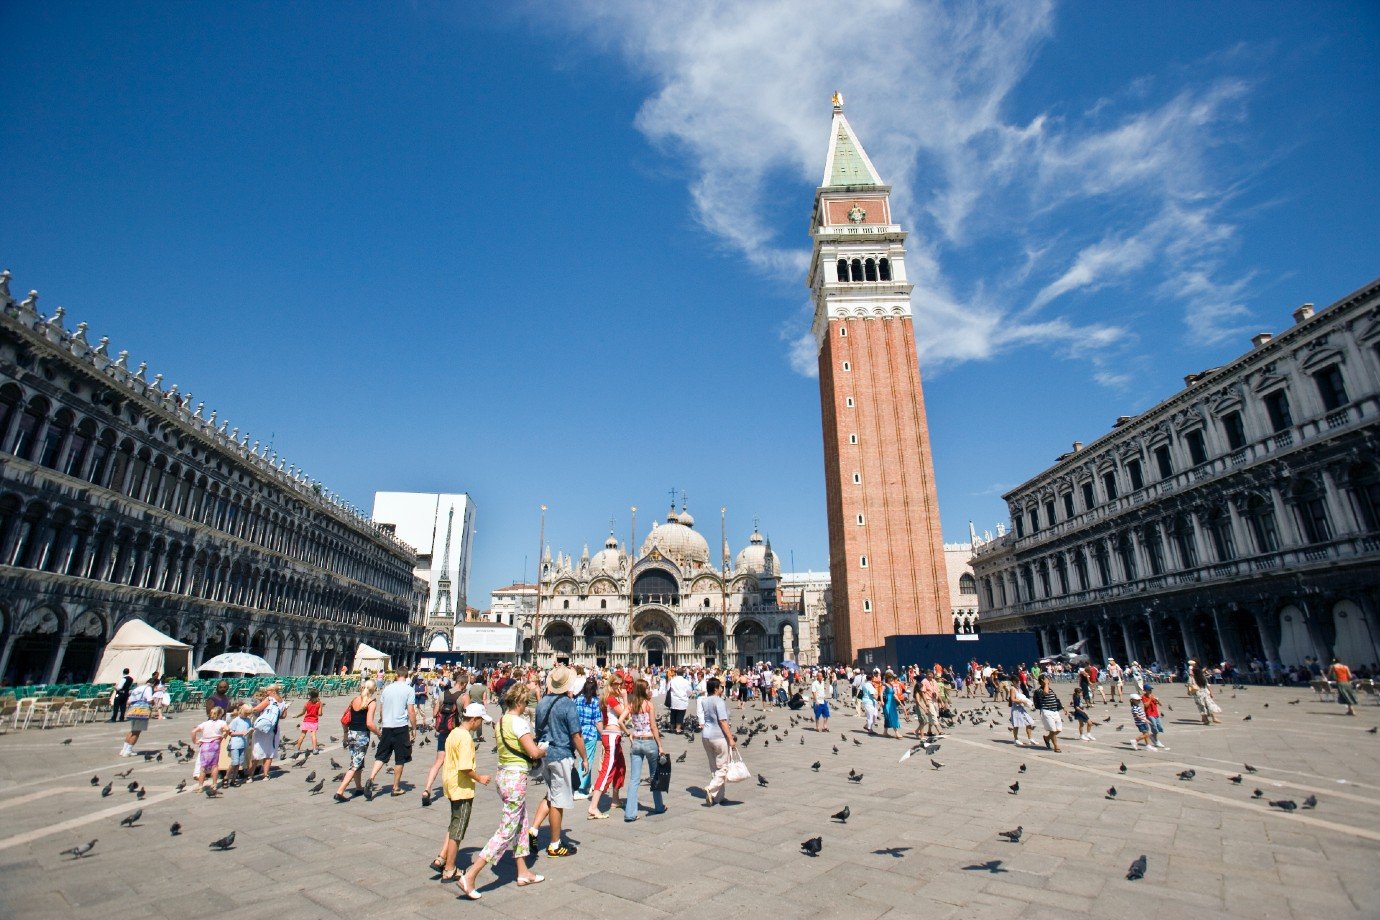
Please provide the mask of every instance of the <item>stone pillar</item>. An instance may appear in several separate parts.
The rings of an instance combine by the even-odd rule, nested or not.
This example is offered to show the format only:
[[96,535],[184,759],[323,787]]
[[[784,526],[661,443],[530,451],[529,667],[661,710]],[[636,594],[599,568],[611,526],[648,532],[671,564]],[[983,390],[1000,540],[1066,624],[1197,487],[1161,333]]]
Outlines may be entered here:
[[1126,658],[1126,661],[1122,663],[1128,666],[1133,661],[1138,660],[1138,654],[1127,622],[1123,619],[1120,624]]
[[17,640],[18,636],[13,633],[5,639],[2,651],[0,649],[0,677],[4,676],[14,646]]
[[1057,652],[1061,652],[1069,646],[1067,629],[1062,625],[1057,628],[1058,648]]
[[1103,624],[1099,621],[1096,626],[1097,636],[1098,634],[1101,655],[1104,665],[1107,657],[1117,657],[1110,654],[1106,631]]
[[48,670],[48,675],[44,683],[52,684],[57,682],[60,668],[70,641],[71,637],[66,634],[61,637]]
[[[1332,534],[1334,539],[1343,535],[1364,533],[1365,528],[1356,520],[1350,503],[1343,496],[1341,490],[1336,483],[1334,474],[1329,469],[1322,469],[1321,475],[1325,500],[1332,523]],[[1324,662],[1331,661],[1329,656]]]
[[1204,657],[1188,625],[1186,617],[1176,617],[1184,645],[1185,653],[1186,657],[1201,661]]
[[1147,612],[1146,618],[1151,640],[1152,648],[1155,658],[1155,662],[1164,667],[1167,663],[1153,619]]

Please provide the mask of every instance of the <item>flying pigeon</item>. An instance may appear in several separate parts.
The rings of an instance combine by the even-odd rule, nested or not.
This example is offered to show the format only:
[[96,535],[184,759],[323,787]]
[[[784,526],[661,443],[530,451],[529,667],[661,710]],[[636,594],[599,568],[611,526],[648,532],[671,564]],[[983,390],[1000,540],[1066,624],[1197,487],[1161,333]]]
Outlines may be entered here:
[[1023,833],[1023,826],[1019,826],[1013,830],[999,832],[998,836],[1002,837],[1013,843],[1019,843]]
[[137,810],[124,818],[120,822],[120,826],[125,827],[131,827],[135,826],[142,816],[142,809],[137,809]]
[[233,846],[237,832],[233,831],[225,837],[212,842],[208,847],[223,851],[227,850]]
[[62,851],[59,855],[71,855],[76,859],[80,859],[86,856],[94,847],[98,840],[94,839],[86,843],[75,846],[67,850]]
[[1147,867],[1147,859],[1144,854],[1135,859],[1128,869],[1126,876],[1127,880],[1138,880],[1144,877]]
[[845,807],[840,811],[832,815],[831,818],[845,824],[851,815],[851,810],[849,806],[845,805]]
[[814,837],[801,843],[801,847],[802,851],[811,857],[816,857],[822,850],[822,837]]

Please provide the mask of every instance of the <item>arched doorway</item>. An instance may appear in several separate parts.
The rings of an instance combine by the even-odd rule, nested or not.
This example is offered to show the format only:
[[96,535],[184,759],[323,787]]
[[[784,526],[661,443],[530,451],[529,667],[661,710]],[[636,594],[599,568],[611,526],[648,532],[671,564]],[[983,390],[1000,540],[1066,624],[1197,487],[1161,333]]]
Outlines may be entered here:
[[721,651],[724,646],[724,635],[722,625],[719,621],[707,618],[699,621],[694,628],[693,637],[693,642],[698,655],[706,666],[713,666],[719,662]]
[[645,662],[651,666],[665,665],[674,640],[675,624],[669,613],[664,610],[651,609],[639,612],[633,619],[633,628],[634,652],[641,652]]
[[1377,653],[1369,622],[1360,607],[1351,600],[1342,600],[1334,605],[1333,610],[1336,637],[1333,653],[1339,660],[1354,667],[1375,664],[1377,660]]
[[45,682],[47,673],[58,647],[63,626],[63,619],[56,610],[48,608],[40,608],[23,617],[16,628],[14,642],[4,675],[4,683],[8,685],[27,685]]
[[547,645],[557,662],[568,665],[574,650],[574,632],[572,627],[567,623],[559,621],[550,624],[543,632],[543,636]]
[[738,624],[734,631],[734,635],[737,648],[737,666],[742,667],[751,667],[760,659],[765,639],[765,631],[761,624],[749,619]]
[[1280,629],[1279,662],[1287,667],[1303,664],[1305,658],[1314,655],[1313,644],[1302,611],[1296,606],[1290,605],[1283,608],[1279,613]]
[[99,615],[91,611],[86,611],[77,617],[70,631],[70,639],[63,659],[58,669],[58,681],[64,683],[85,682],[93,675],[106,639],[104,622]]
[[607,666],[609,654],[612,647],[614,633],[612,625],[606,620],[601,618],[592,620],[586,625],[583,631],[584,646],[583,651],[586,656],[593,659],[596,667],[602,668]]

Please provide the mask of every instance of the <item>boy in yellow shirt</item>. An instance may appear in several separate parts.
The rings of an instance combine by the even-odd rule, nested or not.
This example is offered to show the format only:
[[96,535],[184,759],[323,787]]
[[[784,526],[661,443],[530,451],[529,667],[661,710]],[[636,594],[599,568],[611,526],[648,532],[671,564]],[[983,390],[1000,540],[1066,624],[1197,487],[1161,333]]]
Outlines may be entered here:
[[445,745],[445,759],[442,771],[443,790],[450,803],[451,815],[447,835],[441,852],[432,868],[443,869],[442,882],[453,882],[459,874],[455,867],[459,843],[465,834],[470,818],[476,783],[488,785],[492,776],[479,774],[476,769],[476,752],[472,732],[483,724],[493,722],[482,703],[473,702],[466,707],[456,728],[449,733]]

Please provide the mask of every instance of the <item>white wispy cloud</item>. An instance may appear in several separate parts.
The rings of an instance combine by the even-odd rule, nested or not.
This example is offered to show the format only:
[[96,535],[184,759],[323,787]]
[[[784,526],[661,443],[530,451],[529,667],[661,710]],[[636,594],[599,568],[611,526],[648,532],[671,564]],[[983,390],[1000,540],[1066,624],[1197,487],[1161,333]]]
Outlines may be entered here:
[[[624,60],[656,87],[637,114],[636,125],[653,143],[686,165],[698,223],[761,269],[796,281],[809,263],[803,239],[779,237],[768,215],[781,182],[816,184],[822,171],[830,92],[845,90],[850,119],[893,192],[893,209],[916,230],[909,239],[907,269],[915,287],[917,336],[927,371],[1031,346],[1083,358],[1103,385],[1125,386],[1127,375],[1109,370],[1107,355],[1135,338],[1125,327],[1080,316],[1080,298],[1119,284],[1182,303],[1191,335],[1210,342],[1231,333],[1246,313],[1240,298],[1249,279],[1221,280],[1222,260],[1236,229],[1219,213],[1225,180],[1215,174],[1213,152],[1240,117],[1250,87],[1236,79],[1206,81],[1155,99],[1152,85],[1141,82],[1077,115],[1042,113],[1022,122],[1012,119],[1010,99],[1053,29],[1055,8],[1049,0],[1019,0],[981,5],[908,0],[875,0],[846,9],[821,0],[707,1],[674,5],[650,0],[592,0],[561,7],[554,20]],[[1001,244],[1013,247],[1010,264],[992,263],[981,274],[949,267],[968,247]],[[813,339],[800,328],[784,338],[789,364],[800,373],[814,373]]]

